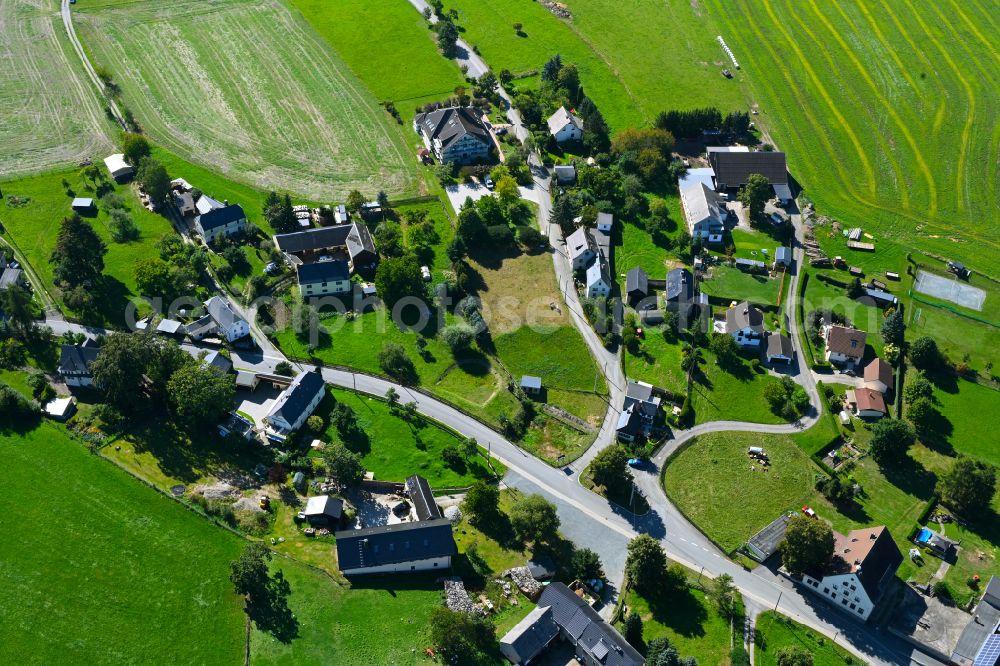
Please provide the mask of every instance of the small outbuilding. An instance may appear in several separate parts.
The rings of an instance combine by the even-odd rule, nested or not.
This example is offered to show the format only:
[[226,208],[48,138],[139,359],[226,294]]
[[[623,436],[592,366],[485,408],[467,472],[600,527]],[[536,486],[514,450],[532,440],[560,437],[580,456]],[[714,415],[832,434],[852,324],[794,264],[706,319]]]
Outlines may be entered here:
[[536,395],[542,392],[542,379],[539,377],[526,375],[521,377],[520,387],[527,395]]
[[75,399],[72,397],[55,398],[49,402],[44,406],[44,411],[47,416],[60,421],[64,421],[70,418],[74,413],[76,409]]
[[879,392],[885,394],[894,384],[894,375],[892,367],[889,363],[876,356],[864,369],[864,377],[865,387]]
[[557,183],[562,184],[572,184],[576,179],[577,174],[575,165],[555,165],[553,169]]
[[92,215],[97,212],[97,208],[93,198],[73,198],[71,205],[72,210],[83,215]]
[[794,353],[792,343],[789,337],[785,335],[775,332],[771,332],[767,337],[766,352],[766,358],[769,363],[779,362],[786,363],[790,363],[793,359]]
[[131,177],[135,174],[135,169],[125,161],[124,155],[120,153],[109,155],[103,160],[113,179],[119,182],[123,181]]
[[336,525],[339,521],[341,517],[343,508],[343,500],[326,495],[309,497],[306,506],[302,513],[303,518],[311,525],[316,526],[325,526]]
[[774,258],[774,265],[776,269],[779,267],[789,267],[792,263],[792,252],[790,247],[782,246],[775,249]]
[[635,267],[626,272],[626,294],[629,305],[634,306],[647,297],[649,293],[648,280],[648,275],[642,267]]

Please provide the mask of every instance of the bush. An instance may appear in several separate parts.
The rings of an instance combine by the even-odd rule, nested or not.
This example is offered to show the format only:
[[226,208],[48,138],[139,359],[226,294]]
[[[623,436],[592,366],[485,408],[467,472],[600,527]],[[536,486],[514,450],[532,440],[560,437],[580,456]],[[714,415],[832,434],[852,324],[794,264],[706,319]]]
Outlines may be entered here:
[[471,326],[464,324],[454,324],[456,325],[447,326],[442,329],[439,334],[442,341],[449,347],[453,354],[467,350],[471,345],[475,337],[475,332]]
[[447,466],[454,469],[464,464],[464,460],[461,453],[457,447],[453,445],[448,445],[443,448],[441,452],[441,458]]

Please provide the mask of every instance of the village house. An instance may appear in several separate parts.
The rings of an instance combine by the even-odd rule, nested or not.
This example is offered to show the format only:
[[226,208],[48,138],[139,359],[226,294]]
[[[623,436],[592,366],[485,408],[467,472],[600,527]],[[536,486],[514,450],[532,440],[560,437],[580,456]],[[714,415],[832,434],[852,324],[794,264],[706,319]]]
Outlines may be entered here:
[[587,232],[587,228],[579,227],[567,237],[565,240],[570,262],[574,271],[578,271],[584,269],[596,255],[596,249],[591,237]]
[[691,308],[695,301],[694,296],[694,284],[693,277],[689,271],[683,268],[673,268],[666,275],[664,298],[667,310],[678,314],[684,324],[690,315]]
[[552,582],[544,588],[535,609],[505,635],[500,641],[500,652],[515,666],[530,664],[550,645],[559,637],[573,646],[577,661],[587,666],[641,666],[646,662],[641,654],[632,646],[583,599],[562,582]]
[[568,111],[564,106],[562,106],[548,118],[547,122],[550,133],[557,143],[582,140],[583,134],[583,120]]
[[60,359],[57,371],[68,387],[89,387],[93,385],[93,379],[90,366],[96,359],[100,349],[96,342],[88,338],[80,345],[63,344],[60,348]]
[[216,207],[195,217],[194,226],[197,231],[207,243],[212,243],[221,238],[234,236],[245,233],[247,229],[247,218],[240,204],[229,204],[225,201],[221,207]]
[[707,149],[709,162],[714,174],[715,190],[720,193],[727,192],[734,196],[746,182],[751,174],[759,174],[764,176],[772,187],[775,196],[781,203],[787,203],[792,199],[785,153],[774,151],[763,151],[751,152],[745,147],[710,147]]
[[972,610],[972,614],[966,626],[960,635],[951,655],[951,662],[960,666],[995,666],[1000,660],[1000,578],[991,576],[983,595]]
[[827,325],[822,332],[826,345],[825,357],[828,362],[846,366],[853,369],[859,365],[865,353],[866,339],[866,332],[861,330],[838,325]]
[[457,552],[452,531],[452,523],[446,519],[405,522],[375,527],[340,531],[335,534],[338,565],[344,576],[441,570],[450,568],[452,556]]
[[862,620],[867,620],[877,605],[903,560],[902,555],[886,527],[881,526],[850,531],[847,536],[834,532],[834,552],[830,560],[822,570],[803,574],[802,581],[808,588],[851,615]]
[[746,301],[745,301],[727,309],[725,323],[725,332],[734,337],[737,343],[744,347],[759,347],[763,341],[765,333],[763,311]]
[[648,276],[646,272],[640,267],[635,267],[626,272],[626,293],[627,301],[630,306],[635,307],[649,295]]
[[721,242],[725,224],[728,214],[722,205],[716,192],[709,188],[702,182],[697,182],[681,190],[681,204],[690,235],[694,238],[704,239],[711,243],[716,242]]
[[594,258],[586,269],[585,282],[586,294],[588,298],[603,298],[609,296],[611,292],[611,281],[606,268],[607,264],[598,258]]
[[887,362],[877,357],[865,367],[863,376],[866,388],[874,390],[884,394],[888,392],[894,385],[894,376],[892,366]]
[[292,264],[304,264],[328,257],[332,259],[341,258],[348,260],[350,270],[355,273],[374,269],[378,261],[378,256],[367,224],[356,222],[349,224],[337,225],[278,235],[273,238],[276,247],[283,252]]
[[205,303],[207,314],[186,326],[184,332],[194,340],[200,340],[211,335],[218,335],[222,337],[228,342],[233,342],[250,335],[249,323],[235,312],[227,301],[219,296],[214,296]]
[[780,363],[789,363],[793,360],[794,352],[791,339],[787,336],[778,332],[771,332],[767,337],[767,341],[765,353],[767,361],[770,363],[782,362]]
[[312,414],[325,396],[325,383],[321,375],[315,372],[302,372],[295,377],[284,391],[280,394],[263,420],[268,437],[282,441],[299,429]]
[[845,393],[845,401],[855,414],[857,416],[863,418],[882,418],[887,414],[887,410],[884,398],[883,393],[869,388],[848,389]]
[[10,288],[24,288],[29,284],[24,276],[24,271],[19,268],[8,267],[0,269],[0,291]]
[[351,291],[350,269],[347,261],[335,259],[299,265],[296,268],[297,280],[302,298],[346,293]]
[[642,436],[648,437],[656,428],[660,413],[661,399],[653,394],[653,385],[628,379],[626,393],[616,428],[616,435],[619,440],[626,442],[631,442]]
[[439,161],[448,163],[469,164],[485,160],[489,155],[494,145],[492,138],[484,123],[481,112],[471,107],[453,107],[417,114],[413,122],[414,130],[421,134],[427,147],[435,154]]

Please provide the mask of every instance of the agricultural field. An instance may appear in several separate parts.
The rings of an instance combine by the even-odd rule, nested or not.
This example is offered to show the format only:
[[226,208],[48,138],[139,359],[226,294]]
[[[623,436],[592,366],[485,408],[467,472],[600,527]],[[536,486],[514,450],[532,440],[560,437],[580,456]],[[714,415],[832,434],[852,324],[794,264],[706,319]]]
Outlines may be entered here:
[[0,577],[0,591],[5,599],[18,601],[0,605],[0,660],[7,663],[75,661],[81,663],[161,662],[168,659],[189,663],[235,663],[244,658],[242,601],[232,593],[228,564],[240,551],[242,541],[143,485],[74,441],[62,427],[47,422],[26,433],[0,432],[0,461],[10,474],[0,490],[3,506],[19,508],[5,513],[0,559],[17,567],[5,567]]
[[[94,184],[84,178],[77,170],[69,169],[0,183],[0,187],[7,198],[0,206],[0,222],[3,226],[3,237],[14,245],[25,257],[48,292],[57,297],[53,282],[53,269],[49,259],[54,248],[60,223],[72,213],[70,206],[73,196],[94,197]],[[144,209],[133,186],[112,184],[105,180],[104,187],[110,187],[125,200],[128,211],[142,233],[138,240],[125,243],[112,242],[108,225],[109,217],[102,204],[97,202],[99,211],[96,217],[86,218],[107,245],[108,253],[104,258],[105,278],[98,288],[102,294],[97,298],[99,323],[121,327],[125,325],[125,303],[138,295],[134,275],[135,262],[158,254],[156,243],[160,237],[173,231],[168,219]],[[12,204],[10,197],[28,200],[22,204]]]
[[[486,61],[496,70],[507,69],[515,73],[538,69],[558,52],[564,61],[577,64],[582,84],[613,130],[642,125],[666,108],[690,108],[715,105],[726,111],[744,108],[746,104],[740,81],[726,81],[719,72],[731,65],[718,43],[703,9],[682,0],[670,0],[666,3],[646,0],[624,4],[590,0],[574,0],[566,4],[574,16],[570,21],[558,18],[541,4],[526,0],[450,0],[444,7],[458,9],[458,25],[465,30],[463,38],[480,51]],[[515,21],[523,25],[520,36],[511,27]]]
[[112,127],[98,101],[97,93],[70,46],[58,11],[59,3],[54,0],[35,0],[31,2],[4,0],[0,5],[0,23],[3,27],[4,47],[0,57],[0,129],[0,173],[7,177],[24,175],[80,162],[89,158],[103,158],[111,149],[110,135]]
[[856,663],[856,659],[840,647],[833,645],[829,640],[810,629],[782,615],[771,611],[758,616],[755,626],[754,662],[762,666],[777,666],[776,653],[782,648],[788,646],[800,647],[811,655],[814,666],[845,666]]
[[789,154],[789,169],[821,213],[903,244],[962,260],[989,273],[1000,244],[997,183],[1000,145],[1000,120],[994,111],[1000,104],[1000,56],[992,36],[1000,25],[988,2],[911,3],[903,0],[882,0],[874,5],[856,0],[833,3],[770,0],[764,2],[708,0],[705,5],[737,57],[760,115],[755,120],[775,143]]
[[290,0],[290,4],[299,11],[318,33],[322,36],[380,101],[392,100],[403,118],[404,127],[408,128],[413,108],[427,102],[440,100],[452,95],[455,87],[468,85],[456,64],[440,55],[434,37],[422,15],[407,2],[388,2],[374,3],[363,0],[343,0],[333,3],[316,0]]
[[316,200],[342,197],[355,188],[374,196],[377,190],[403,194],[417,189],[417,169],[406,134],[382,108],[360,79],[301,15],[278,0],[256,3],[245,0],[228,0],[210,4],[188,1],[165,6],[151,1],[95,0],[75,12],[77,29],[96,63],[107,68],[123,91],[123,98],[147,133],[167,149],[184,158],[218,170],[261,189],[285,189]]

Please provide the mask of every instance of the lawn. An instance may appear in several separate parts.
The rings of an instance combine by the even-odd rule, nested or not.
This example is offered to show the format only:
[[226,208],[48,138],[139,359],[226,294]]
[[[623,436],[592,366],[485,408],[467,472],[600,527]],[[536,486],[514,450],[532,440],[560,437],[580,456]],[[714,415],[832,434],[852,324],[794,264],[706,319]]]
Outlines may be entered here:
[[633,589],[629,590],[626,602],[629,612],[637,612],[643,618],[643,638],[646,643],[665,636],[683,657],[696,657],[698,665],[711,666],[728,666],[730,654],[730,621],[720,615],[701,589],[689,588],[647,600]]
[[646,382],[682,395],[686,392],[686,373],[681,369],[682,353],[681,341],[673,336],[669,340],[665,335],[665,327],[645,327],[638,355],[634,355],[628,351],[624,351],[625,373],[628,378]]
[[992,437],[984,436],[983,423],[984,416],[1000,412],[1000,391],[959,378],[949,377],[945,379],[936,379],[934,398],[943,417],[936,439],[942,441],[946,452],[950,447],[959,453],[983,460],[1000,467],[1000,448]]
[[705,4],[738,59],[761,113],[754,120],[789,156],[789,168],[821,213],[841,219],[846,226],[862,226],[877,237],[891,239],[907,247],[932,251],[990,271],[1000,243],[997,182],[1000,123],[992,110],[1000,105],[1000,78],[992,35],[1000,25],[986,3],[912,3],[901,0],[881,0],[876,6],[857,0],[833,3],[769,0],[765,2],[708,0]]
[[[458,446],[462,441],[456,434],[420,417],[412,423],[390,413],[387,402],[346,390],[330,389],[332,397],[352,408],[357,416],[358,424],[364,435],[364,440],[344,442],[347,446],[361,455],[365,468],[374,473],[376,479],[401,482],[414,473],[424,476],[433,488],[466,487],[479,478],[489,479],[493,477],[482,458],[476,457],[457,468],[448,467],[441,458],[441,450],[447,446]],[[322,417],[328,414],[334,403],[329,396],[316,411]],[[324,441],[342,441],[336,429],[331,426],[325,431]],[[500,475],[504,470],[501,464],[494,463]]]
[[691,403],[697,423],[720,420],[749,421],[759,423],[784,423],[783,419],[772,412],[762,393],[765,385],[780,381],[764,372],[756,372],[748,361],[739,357],[734,363],[733,367],[725,370],[717,365],[711,352],[703,348],[704,361],[700,366],[700,370],[695,374],[691,392]]
[[42,662],[47,663],[152,663],[168,661],[187,663],[234,663],[242,660],[244,651],[242,602],[232,593],[228,563],[240,553],[241,541],[145,486],[69,438],[62,426],[46,423],[27,433],[0,432],[0,461],[10,474],[0,488],[0,503],[19,509],[4,514],[0,561],[11,563],[0,575],[0,595],[17,603],[0,604],[0,660],[6,663]]
[[749,274],[733,267],[723,265],[713,266],[710,272],[710,276],[699,283],[699,287],[701,291],[711,297],[730,300],[742,301],[746,300],[756,304],[773,306],[778,305],[779,293],[784,273],[775,278],[771,278],[767,275]]
[[123,91],[123,97],[146,132],[169,151],[260,188],[287,189],[316,200],[342,197],[355,188],[373,196],[379,190],[395,193],[416,191],[417,165],[410,151],[417,138],[396,124],[350,67],[300,13],[277,0],[260,3],[246,0],[226,0],[209,4],[188,0],[165,7],[152,1],[95,0],[75,11],[77,29],[96,63],[110,70]]
[[[783,512],[798,509],[813,496],[814,476],[818,469],[790,436],[766,436],[753,433],[726,432],[700,436],[669,460],[664,475],[664,484],[667,495],[681,511],[728,554],[743,546],[748,538]],[[763,446],[771,461],[769,471],[752,461],[746,454],[749,446]]]
[[[522,375],[533,375],[541,377],[546,388],[594,392],[595,388],[603,394],[606,390],[600,371],[591,357],[579,332],[572,325],[562,325],[558,327],[544,326],[523,326],[511,332],[497,336],[494,341],[497,353],[516,381]],[[568,350],[574,350],[571,354],[564,353]],[[561,353],[551,353],[558,349]]]
[[[576,0],[567,4],[574,17],[569,21],[559,19],[541,4],[525,0],[451,0],[444,7],[459,9],[458,23],[465,31],[463,37],[479,50],[495,72],[505,68],[515,72],[537,69],[556,53],[579,68],[581,83],[613,129],[642,125],[664,109],[718,105],[726,111],[745,107],[740,81],[723,80],[719,71],[730,64],[715,39],[715,33],[703,10],[681,0],[671,0],[665,3],[643,0],[626,4],[605,3],[598,0]],[[511,27],[515,21],[524,25],[520,36]]]
[[298,634],[291,641],[285,641],[255,626],[250,638],[251,664],[432,664],[422,653],[429,644],[428,621],[431,611],[442,604],[441,585],[431,576],[410,575],[367,579],[348,587],[339,585],[332,579],[293,560],[277,559],[274,566],[282,572],[290,587],[287,601]]
[[4,47],[0,63],[0,144],[4,147],[0,159],[0,173],[7,177],[27,174],[78,163],[89,158],[103,158],[111,150],[111,124],[105,117],[94,86],[85,75],[78,57],[69,45],[58,11],[59,3],[53,0],[29,3],[3,2],[0,6],[0,25],[4,25]]
[[952,313],[944,309],[912,301],[907,312],[907,336],[911,341],[922,336],[932,337],[937,343],[939,348],[955,363],[961,362],[968,354],[968,367],[987,376],[986,365],[991,363],[994,369],[992,375],[1000,371],[1000,329]]
[[413,108],[426,102],[442,100],[453,94],[454,87],[467,85],[457,65],[441,56],[426,21],[412,6],[404,2],[386,2],[374,3],[363,0],[338,0],[332,3],[321,0],[290,0],[290,4],[297,9],[380,101],[392,100],[403,118],[404,128],[408,128]]
[[[672,254],[654,239],[646,229],[632,222],[625,222],[614,227],[613,237],[615,264],[618,272],[621,276],[633,268],[639,267],[646,271],[650,279],[663,280],[668,269],[667,262]],[[674,207],[678,206],[676,197],[669,197],[666,201]],[[683,219],[680,215],[675,215],[672,219]]]
[[755,664],[762,666],[777,666],[776,653],[782,648],[788,646],[797,646],[811,654],[814,666],[838,666],[856,663],[856,659],[841,648],[831,643],[829,639],[786,617],[772,611],[768,611],[758,616],[755,627]]
[[[53,286],[53,268],[49,261],[62,219],[72,214],[71,199],[62,183],[65,178],[75,196],[94,197],[93,185],[72,168],[0,183],[0,188],[7,199],[0,206],[0,220],[5,238],[17,247],[43,282],[43,287],[54,296],[59,297]],[[104,258],[105,276],[94,299],[99,310],[94,322],[120,327],[126,326],[125,305],[128,300],[138,295],[134,275],[134,266],[139,260],[158,255],[155,245],[160,237],[174,231],[166,218],[150,212],[142,206],[132,186],[114,184],[113,189],[126,201],[126,206],[141,232],[139,240],[126,243],[113,243],[108,226],[109,215],[98,201],[98,216],[87,219],[107,245],[108,251]],[[30,199],[24,206],[10,205],[9,196],[24,197]]]

